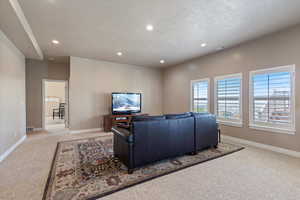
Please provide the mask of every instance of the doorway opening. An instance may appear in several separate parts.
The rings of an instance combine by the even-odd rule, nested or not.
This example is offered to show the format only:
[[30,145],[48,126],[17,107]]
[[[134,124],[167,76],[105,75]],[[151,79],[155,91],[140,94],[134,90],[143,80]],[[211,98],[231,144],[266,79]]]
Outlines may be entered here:
[[68,82],[65,80],[52,80],[47,79],[43,80],[43,129],[48,131],[59,130],[63,130],[67,128],[68,128]]

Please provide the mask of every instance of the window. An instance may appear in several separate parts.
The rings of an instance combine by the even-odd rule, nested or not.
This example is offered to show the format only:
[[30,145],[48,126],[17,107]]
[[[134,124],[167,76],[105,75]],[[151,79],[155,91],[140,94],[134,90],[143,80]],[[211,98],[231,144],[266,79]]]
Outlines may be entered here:
[[260,129],[264,129],[275,132],[293,133],[295,132],[294,113],[294,101],[294,78],[295,66],[285,66],[283,67],[278,67],[250,72],[250,96],[250,110],[249,114],[250,120],[250,127]]
[[203,79],[199,80],[195,80],[191,82],[191,97],[192,95],[191,102],[191,111],[194,112],[209,112],[209,79]]
[[215,77],[215,113],[219,122],[226,125],[241,126],[242,126],[242,105],[241,107],[242,101],[241,95],[242,87],[242,75],[241,73],[239,74],[235,74],[223,76]]

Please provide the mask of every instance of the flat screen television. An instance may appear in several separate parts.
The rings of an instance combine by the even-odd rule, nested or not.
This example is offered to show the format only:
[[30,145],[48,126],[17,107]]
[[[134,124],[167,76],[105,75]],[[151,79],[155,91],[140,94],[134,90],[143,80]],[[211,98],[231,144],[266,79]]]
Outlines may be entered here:
[[112,93],[112,114],[126,114],[137,113],[141,112],[141,93]]

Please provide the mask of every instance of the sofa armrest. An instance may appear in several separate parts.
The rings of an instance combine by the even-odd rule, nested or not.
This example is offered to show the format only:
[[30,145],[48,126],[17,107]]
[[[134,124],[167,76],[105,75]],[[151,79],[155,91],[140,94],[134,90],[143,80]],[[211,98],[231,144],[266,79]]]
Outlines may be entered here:
[[218,126],[216,120],[216,116],[212,114],[206,113],[208,114],[201,113],[199,114],[194,114],[195,120],[195,130],[196,146],[197,150],[201,150],[206,148],[209,147],[217,146],[218,144]]
[[114,126],[112,129],[112,131],[114,134],[114,135],[123,140],[127,142],[128,142],[132,143],[133,141],[133,136],[130,131],[127,130],[127,129]]
[[133,135],[128,130],[121,128],[117,127],[113,127],[112,130],[112,131],[114,134],[113,144],[114,156],[116,157],[124,164],[128,167],[129,172],[131,172],[134,167],[133,148],[134,144],[133,143]]

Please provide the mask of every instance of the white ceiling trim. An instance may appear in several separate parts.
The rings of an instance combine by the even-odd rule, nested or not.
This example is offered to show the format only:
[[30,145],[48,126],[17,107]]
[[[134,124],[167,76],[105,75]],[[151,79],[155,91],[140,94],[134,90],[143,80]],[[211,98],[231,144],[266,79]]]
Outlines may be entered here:
[[43,54],[35,37],[30,26],[18,1],[19,0],[9,0],[10,3],[18,18],[21,24],[24,29],[24,30],[28,36],[36,52],[41,60],[44,58]]

